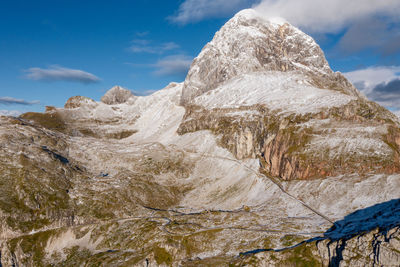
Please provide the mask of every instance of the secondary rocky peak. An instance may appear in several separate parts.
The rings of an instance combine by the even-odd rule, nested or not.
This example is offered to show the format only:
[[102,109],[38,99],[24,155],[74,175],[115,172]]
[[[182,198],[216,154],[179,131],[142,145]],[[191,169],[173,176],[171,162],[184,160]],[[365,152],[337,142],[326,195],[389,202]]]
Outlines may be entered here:
[[106,93],[101,99],[102,102],[109,105],[119,104],[126,103],[130,98],[134,97],[133,93],[131,91],[119,86],[114,86],[108,91]]
[[186,105],[194,98],[210,90],[214,89],[226,81],[243,74],[264,71],[275,71],[284,72],[295,71],[313,77],[308,79],[311,83],[323,77],[334,81],[339,80],[339,87],[350,87],[345,90],[348,94],[359,96],[354,87],[345,81],[344,77],[337,73],[332,72],[322,50],[312,38],[282,19],[266,19],[254,10],[247,9],[239,12],[216,33],[212,41],[205,46],[199,55],[193,62],[184,85],[181,104]]
[[94,107],[98,105],[93,99],[83,96],[75,96],[68,99],[64,106],[65,109],[71,109],[78,108],[82,106],[90,106]]

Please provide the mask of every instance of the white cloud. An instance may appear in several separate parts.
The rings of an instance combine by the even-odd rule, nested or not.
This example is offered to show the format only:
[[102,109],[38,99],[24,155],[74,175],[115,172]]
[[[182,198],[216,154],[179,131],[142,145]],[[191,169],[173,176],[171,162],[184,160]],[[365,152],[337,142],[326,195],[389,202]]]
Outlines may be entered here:
[[376,67],[371,67],[346,73],[343,74],[363,93],[371,100],[376,102],[390,109],[395,111],[395,113],[400,114],[400,66],[390,66],[386,67],[382,66]]
[[70,69],[55,65],[47,69],[39,68],[31,68],[25,71],[29,73],[25,76],[29,79],[44,81],[65,81],[85,83],[92,83],[99,82],[101,79],[92,74],[81,70],[74,69]]
[[267,17],[282,17],[289,21],[290,23],[307,31],[318,33],[323,33],[336,32],[348,26],[357,21],[373,16],[386,16],[398,21],[400,12],[400,0],[332,0],[328,1],[316,0],[264,0],[254,8]]
[[175,16],[169,17],[169,20],[176,23],[183,24],[200,21],[204,19],[215,17],[222,17],[233,14],[244,8],[248,8],[252,6],[261,13],[268,17],[283,17],[294,25],[308,31],[318,33],[336,32],[350,25],[356,21],[374,16],[386,16],[390,17],[394,20],[399,20],[400,6],[400,0],[332,0],[328,1],[316,0],[229,0],[185,0],[180,6]]
[[16,117],[22,114],[22,112],[17,110],[0,110],[0,116],[11,116]]
[[177,75],[181,76],[186,75],[188,71],[193,60],[193,58],[185,55],[173,55],[161,59],[153,65],[156,67],[156,71],[154,71],[154,74],[161,76],[168,75]]
[[151,41],[149,40],[140,39],[136,39],[132,41],[133,45],[129,48],[130,51],[134,53],[143,53],[158,54],[162,54],[168,51],[169,51],[181,48],[180,47],[179,45],[173,42],[167,42],[160,45],[151,45]]
[[41,103],[38,101],[28,101],[21,99],[19,99],[11,97],[0,97],[0,104],[7,105],[33,105]]
[[202,20],[206,18],[217,17],[222,17],[233,14],[238,11],[244,8],[250,7],[252,3],[259,2],[256,0],[197,0],[185,0],[180,6],[178,11],[176,15],[169,17],[170,21],[181,24],[186,24],[192,22],[197,22]]
[[383,83],[387,83],[393,80],[400,78],[400,66],[377,66],[375,67],[371,67],[364,69],[343,73],[354,85],[366,95],[370,94],[374,88],[378,85]]

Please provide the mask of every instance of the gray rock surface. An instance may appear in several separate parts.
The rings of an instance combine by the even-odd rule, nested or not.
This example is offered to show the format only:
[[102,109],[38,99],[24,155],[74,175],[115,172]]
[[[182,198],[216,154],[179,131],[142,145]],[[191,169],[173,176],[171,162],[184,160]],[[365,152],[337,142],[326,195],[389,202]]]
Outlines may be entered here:
[[115,86],[108,91],[107,91],[105,95],[101,98],[101,101],[106,104],[111,105],[126,103],[129,99],[134,97],[133,93],[129,90],[123,88],[119,86]]
[[284,21],[273,21],[262,18],[256,11],[249,9],[240,12],[223,26],[215,35],[212,41],[207,44],[193,62],[185,81],[182,95],[181,104],[186,106],[197,96],[214,89],[226,81],[238,75],[252,72],[263,71],[301,72],[311,77],[309,79],[321,86],[325,83],[319,80],[334,82],[339,90],[351,95],[359,96],[359,92],[340,74],[332,72],[322,50],[311,37]]

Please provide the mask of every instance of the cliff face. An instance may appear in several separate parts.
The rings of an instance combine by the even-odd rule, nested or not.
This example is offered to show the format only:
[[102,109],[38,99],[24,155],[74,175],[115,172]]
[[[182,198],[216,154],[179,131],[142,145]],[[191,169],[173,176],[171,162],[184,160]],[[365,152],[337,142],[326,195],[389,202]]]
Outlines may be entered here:
[[339,240],[335,241],[327,240],[316,244],[317,250],[324,266],[387,266],[396,266],[400,264],[400,254],[398,250],[400,243],[400,227],[396,227],[388,230],[383,230],[376,229],[368,233],[357,236],[349,240]]
[[398,173],[400,169],[398,140],[399,129],[392,115],[387,111],[373,103],[366,101],[360,100],[351,102],[339,108],[334,107],[317,113],[300,115],[294,114],[282,116],[260,105],[256,105],[248,107],[207,110],[198,106],[186,107],[186,113],[183,121],[178,130],[179,135],[202,130],[210,130],[220,137],[219,144],[233,153],[238,159],[253,158],[258,158],[263,169],[268,175],[286,180],[318,178],[337,175],[357,173],[361,175],[372,173]]

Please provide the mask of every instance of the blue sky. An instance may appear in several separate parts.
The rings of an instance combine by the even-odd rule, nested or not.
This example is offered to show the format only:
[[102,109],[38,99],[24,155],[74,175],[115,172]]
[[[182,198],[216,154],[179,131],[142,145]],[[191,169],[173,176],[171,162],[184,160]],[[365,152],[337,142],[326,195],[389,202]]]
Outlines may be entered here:
[[[348,1],[341,0],[321,2],[332,4],[318,5],[319,0],[263,0],[204,0],[183,0],[179,1],[153,0],[78,1],[74,0],[30,1],[2,1],[0,11],[0,113],[35,111],[43,111],[45,105],[62,106],[70,96],[83,95],[98,100],[111,86],[120,85],[131,90],[136,94],[146,94],[164,87],[171,81],[183,81],[191,61],[212,38],[214,34],[234,13],[244,8],[253,7],[269,16],[281,16],[315,38],[325,52],[333,70],[344,72],[364,93],[393,110],[400,109],[400,90],[396,82],[400,77],[400,31],[398,15],[400,11],[400,1],[353,0],[359,6],[346,6],[351,11],[341,12]],[[301,7],[296,6],[298,2],[303,2]]]

